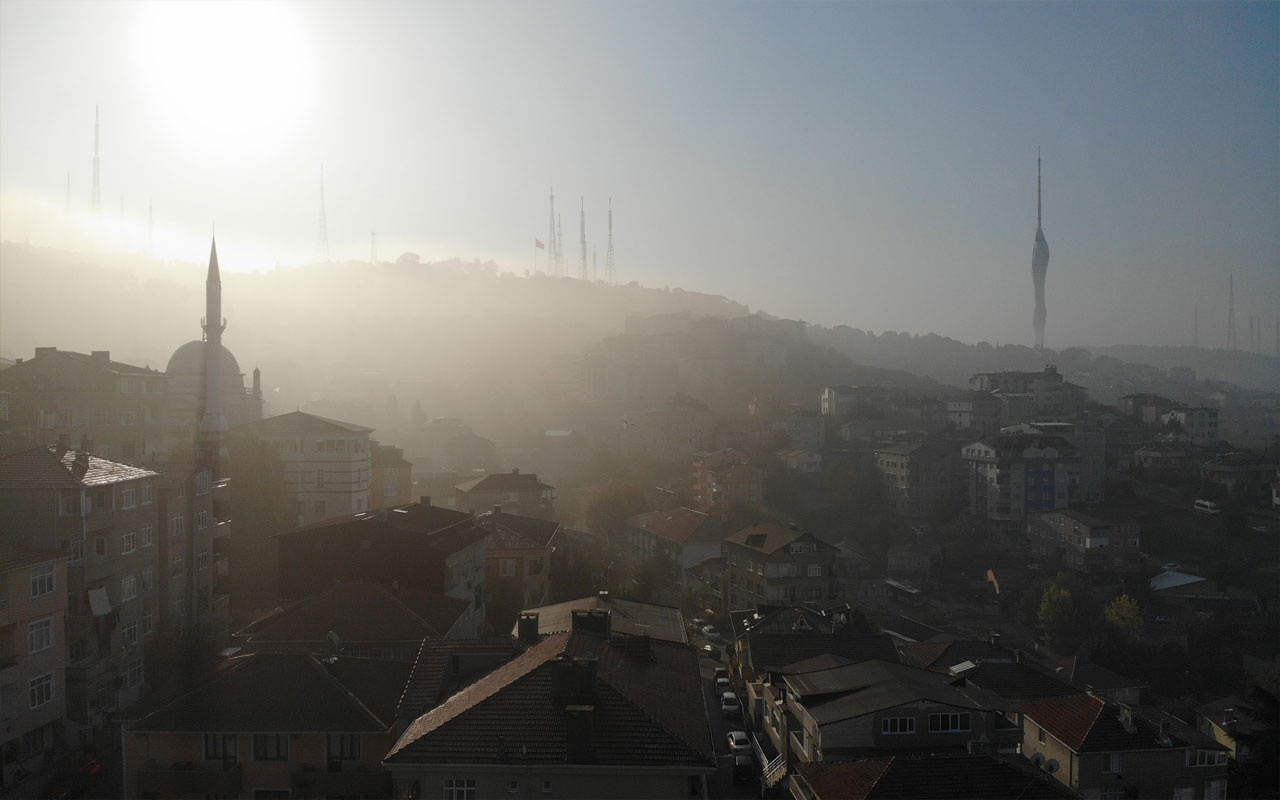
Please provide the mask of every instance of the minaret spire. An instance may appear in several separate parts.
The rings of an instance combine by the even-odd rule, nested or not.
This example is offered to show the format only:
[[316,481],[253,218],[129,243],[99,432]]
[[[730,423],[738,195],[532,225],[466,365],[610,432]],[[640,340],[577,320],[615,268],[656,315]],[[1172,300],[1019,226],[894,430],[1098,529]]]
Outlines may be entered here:
[[206,314],[202,322],[205,339],[203,351],[204,357],[204,405],[200,428],[202,434],[213,438],[227,430],[227,424],[220,407],[221,365],[221,335],[226,326],[221,314],[221,283],[216,247],[216,237],[211,237],[211,249],[206,284]]

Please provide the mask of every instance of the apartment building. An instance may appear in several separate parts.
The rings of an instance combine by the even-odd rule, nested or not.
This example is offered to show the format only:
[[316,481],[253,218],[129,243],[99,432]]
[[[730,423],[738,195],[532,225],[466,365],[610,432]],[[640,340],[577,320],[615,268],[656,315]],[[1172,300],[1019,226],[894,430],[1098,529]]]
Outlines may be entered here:
[[996,521],[1022,521],[1029,514],[1065,508],[1075,499],[1079,482],[1080,460],[1077,449],[1062,437],[1031,434],[1001,434],[974,442],[962,448],[961,457],[966,464],[969,476],[968,497],[970,513]]
[[555,491],[553,487],[541,482],[535,473],[523,473],[517,468],[508,473],[496,473],[460,484],[455,487],[457,509],[478,515],[499,505],[509,513],[545,519],[553,518]]
[[1028,519],[1027,528],[1034,555],[1058,566],[1088,575],[1133,574],[1142,568],[1141,551],[1141,524],[1133,522],[1104,519],[1076,510],[1062,509],[1034,515]]
[[875,466],[880,475],[890,507],[899,515],[918,518],[932,514],[956,493],[955,479],[959,460],[959,449],[954,443],[939,441],[922,442],[885,445],[874,450]]
[[760,604],[781,605],[809,602],[826,602],[839,600],[841,588],[834,569],[838,552],[835,547],[806,532],[769,523],[758,523],[742,529],[725,539],[728,577],[728,610],[752,608]]

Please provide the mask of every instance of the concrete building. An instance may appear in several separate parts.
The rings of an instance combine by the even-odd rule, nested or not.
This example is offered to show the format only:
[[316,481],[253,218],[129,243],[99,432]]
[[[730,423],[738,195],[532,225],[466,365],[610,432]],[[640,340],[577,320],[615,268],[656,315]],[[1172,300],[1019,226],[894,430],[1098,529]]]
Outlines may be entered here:
[[496,505],[493,510],[477,516],[476,523],[488,533],[485,543],[485,579],[490,599],[487,605],[490,623],[499,631],[511,626],[520,610],[541,605],[548,602],[552,583],[552,555],[557,545],[561,544],[561,526],[559,522],[513,514]]
[[0,791],[14,792],[13,796],[34,795],[47,779],[44,769],[67,749],[65,674],[68,656],[64,617],[67,609],[67,562],[62,551],[38,548],[5,539],[0,541]]
[[825,430],[826,422],[820,414],[811,411],[797,410],[781,419],[766,423],[764,429],[766,434],[773,434],[785,439],[787,449],[797,450],[820,451],[825,443]]
[[629,556],[640,564],[656,557],[665,561],[675,582],[681,581],[685,570],[710,558],[720,557],[725,539],[733,531],[721,517],[686,508],[678,508],[669,510],[649,512],[629,518],[624,525],[625,549]]
[[518,468],[508,473],[497,473],[456,485],[456,509],[478,515],[497,506],[512,514],[550,520],[554,513],[555,488],[539,481],[536,473],[521,473]]
[[412,501],[412,464],[404,458],[403,449],[388,445],[382,445],[371,439],[370,446],[371,475],[369,494],[370,510],[402,505]]
[[296,411],[238,426],[231,435],[255,438],[273,446],[279,454],[290,499],[295,503],[297,523],[299,527],[326,520],[367,511],[370,503],[371,459],[370,428]]
[[109,351],[93,351],[90,355],[38,346],[32,359],[18,359],[13,366],[0,371],[0,390],[8,392],[9,432],[0,438],[0,455],[40,446],[59,445],[87,449],[99,457],[132,463],[165,450],[168,375],[157,370],[113,361]]
[[103,731],[111,715],[141,699],[148,636],[156,630],[157,564],[155,539],[168,533],[159,517],[156,499],[157,472],[103,459],[78,451],[38,447],[0,458],[0,530],[6,531],[3,542],[65,554],[67,562],[65,583],[53,586],[65,596],[66,716],[85,727],[86,738]]
[[1205,446],[1217,443],[1220,439],[1219,430],[1219,408],[1179,406],[1161,415],[1160,419],[1166,428],[1175,427],[1194,444],[1200,446]]
[[1264,454],[1249,452],[1232,452],[1221,454],[1201,463],[1199,469],[1201,482],[1218,486],[1227,492],[1247,497],[1257,496],[1262,497],[1276,473],[1276,464]]
[[969,512],[994,521],[1023,521],[1027,515],[1067,507],[1077,495],[1080,461],[1077,449],[1061,437],[1022,434],[988,437],[965,446],[960,456],[969,468]]
[[[990,392],[1005,399],[1009,403],[1002,421],[1005,425],[1037,418],[1044,420],[1070,420],[1075,418],[1083,408],[1088,399],[1088,393],[1083,387],[1067,382],[1054,365],[1048,365],[1040,372],[1007,371],[975,374],[969,380],[969,390]],[[1026,397],[1027,403],[1015,403],[1009,398]]]
[[711,452],[694,453],[693,462],[692,486],[697,496],[699,509],[705,513],[723,512],[741,506],[759,506],[763,499],[764,470],[749,463],[745,455],[736,450],[730,448]]
[[820,397],[821,415],[830,417],[839,418],[849,416],[853,412],[856,402],[856,388],[848,385],[825,386]]
[[840,599],[841,587],[834,569],[838,552],[836,548],[809,533],[768,523],[758,523],[739,530],[725,540],[725,552],[728,562],[728,610],[753,608],[761,604],[780,605],[793,605],[807,602],[832,603]]
[[1051,564],[1088,575],[1099,576],[1137,573],[1143,566],[1141,555],[1141,524],[1134,522],[1125,522],[1103,519],[1075,510],[1064,509],[1036,514],[1028,518],[1027,531],[1031,540],[1033,554]]
[[785,471],[800,474],[816,474],[822,472],[822,457],[820,453],[808,450],[785,450],[774,454]]
[[879,447],[874,451],[875,465],[881,477],[890,506],[896,514],[917,518],[934,514],[941,504],[953,498],[959,490],[954,481],[960,461],[958,447],[951,442],[931,441],[927,442],[892,444]]

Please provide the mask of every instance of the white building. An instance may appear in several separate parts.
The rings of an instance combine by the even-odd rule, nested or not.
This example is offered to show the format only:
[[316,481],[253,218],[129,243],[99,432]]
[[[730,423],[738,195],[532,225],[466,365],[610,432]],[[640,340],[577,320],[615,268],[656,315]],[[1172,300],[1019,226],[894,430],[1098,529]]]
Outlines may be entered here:
[[296,505],[297,524],[301,526],[368,510],[371,473],[369,436],[373,429],[297,411],[243,425],[235,429],[236,434],[249,436],[273,444],[281,459],[287,488]]

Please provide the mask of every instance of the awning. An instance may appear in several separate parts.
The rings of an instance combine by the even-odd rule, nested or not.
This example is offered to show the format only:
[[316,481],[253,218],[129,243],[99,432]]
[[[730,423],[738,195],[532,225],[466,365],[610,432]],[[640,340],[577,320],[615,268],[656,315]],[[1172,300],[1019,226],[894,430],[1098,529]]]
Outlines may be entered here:
[[88,590],[89,603],[92,614],[96,617],[102,617],[108,615],[111,611],[111,607],[107,589],[104,587],[97,587]]

